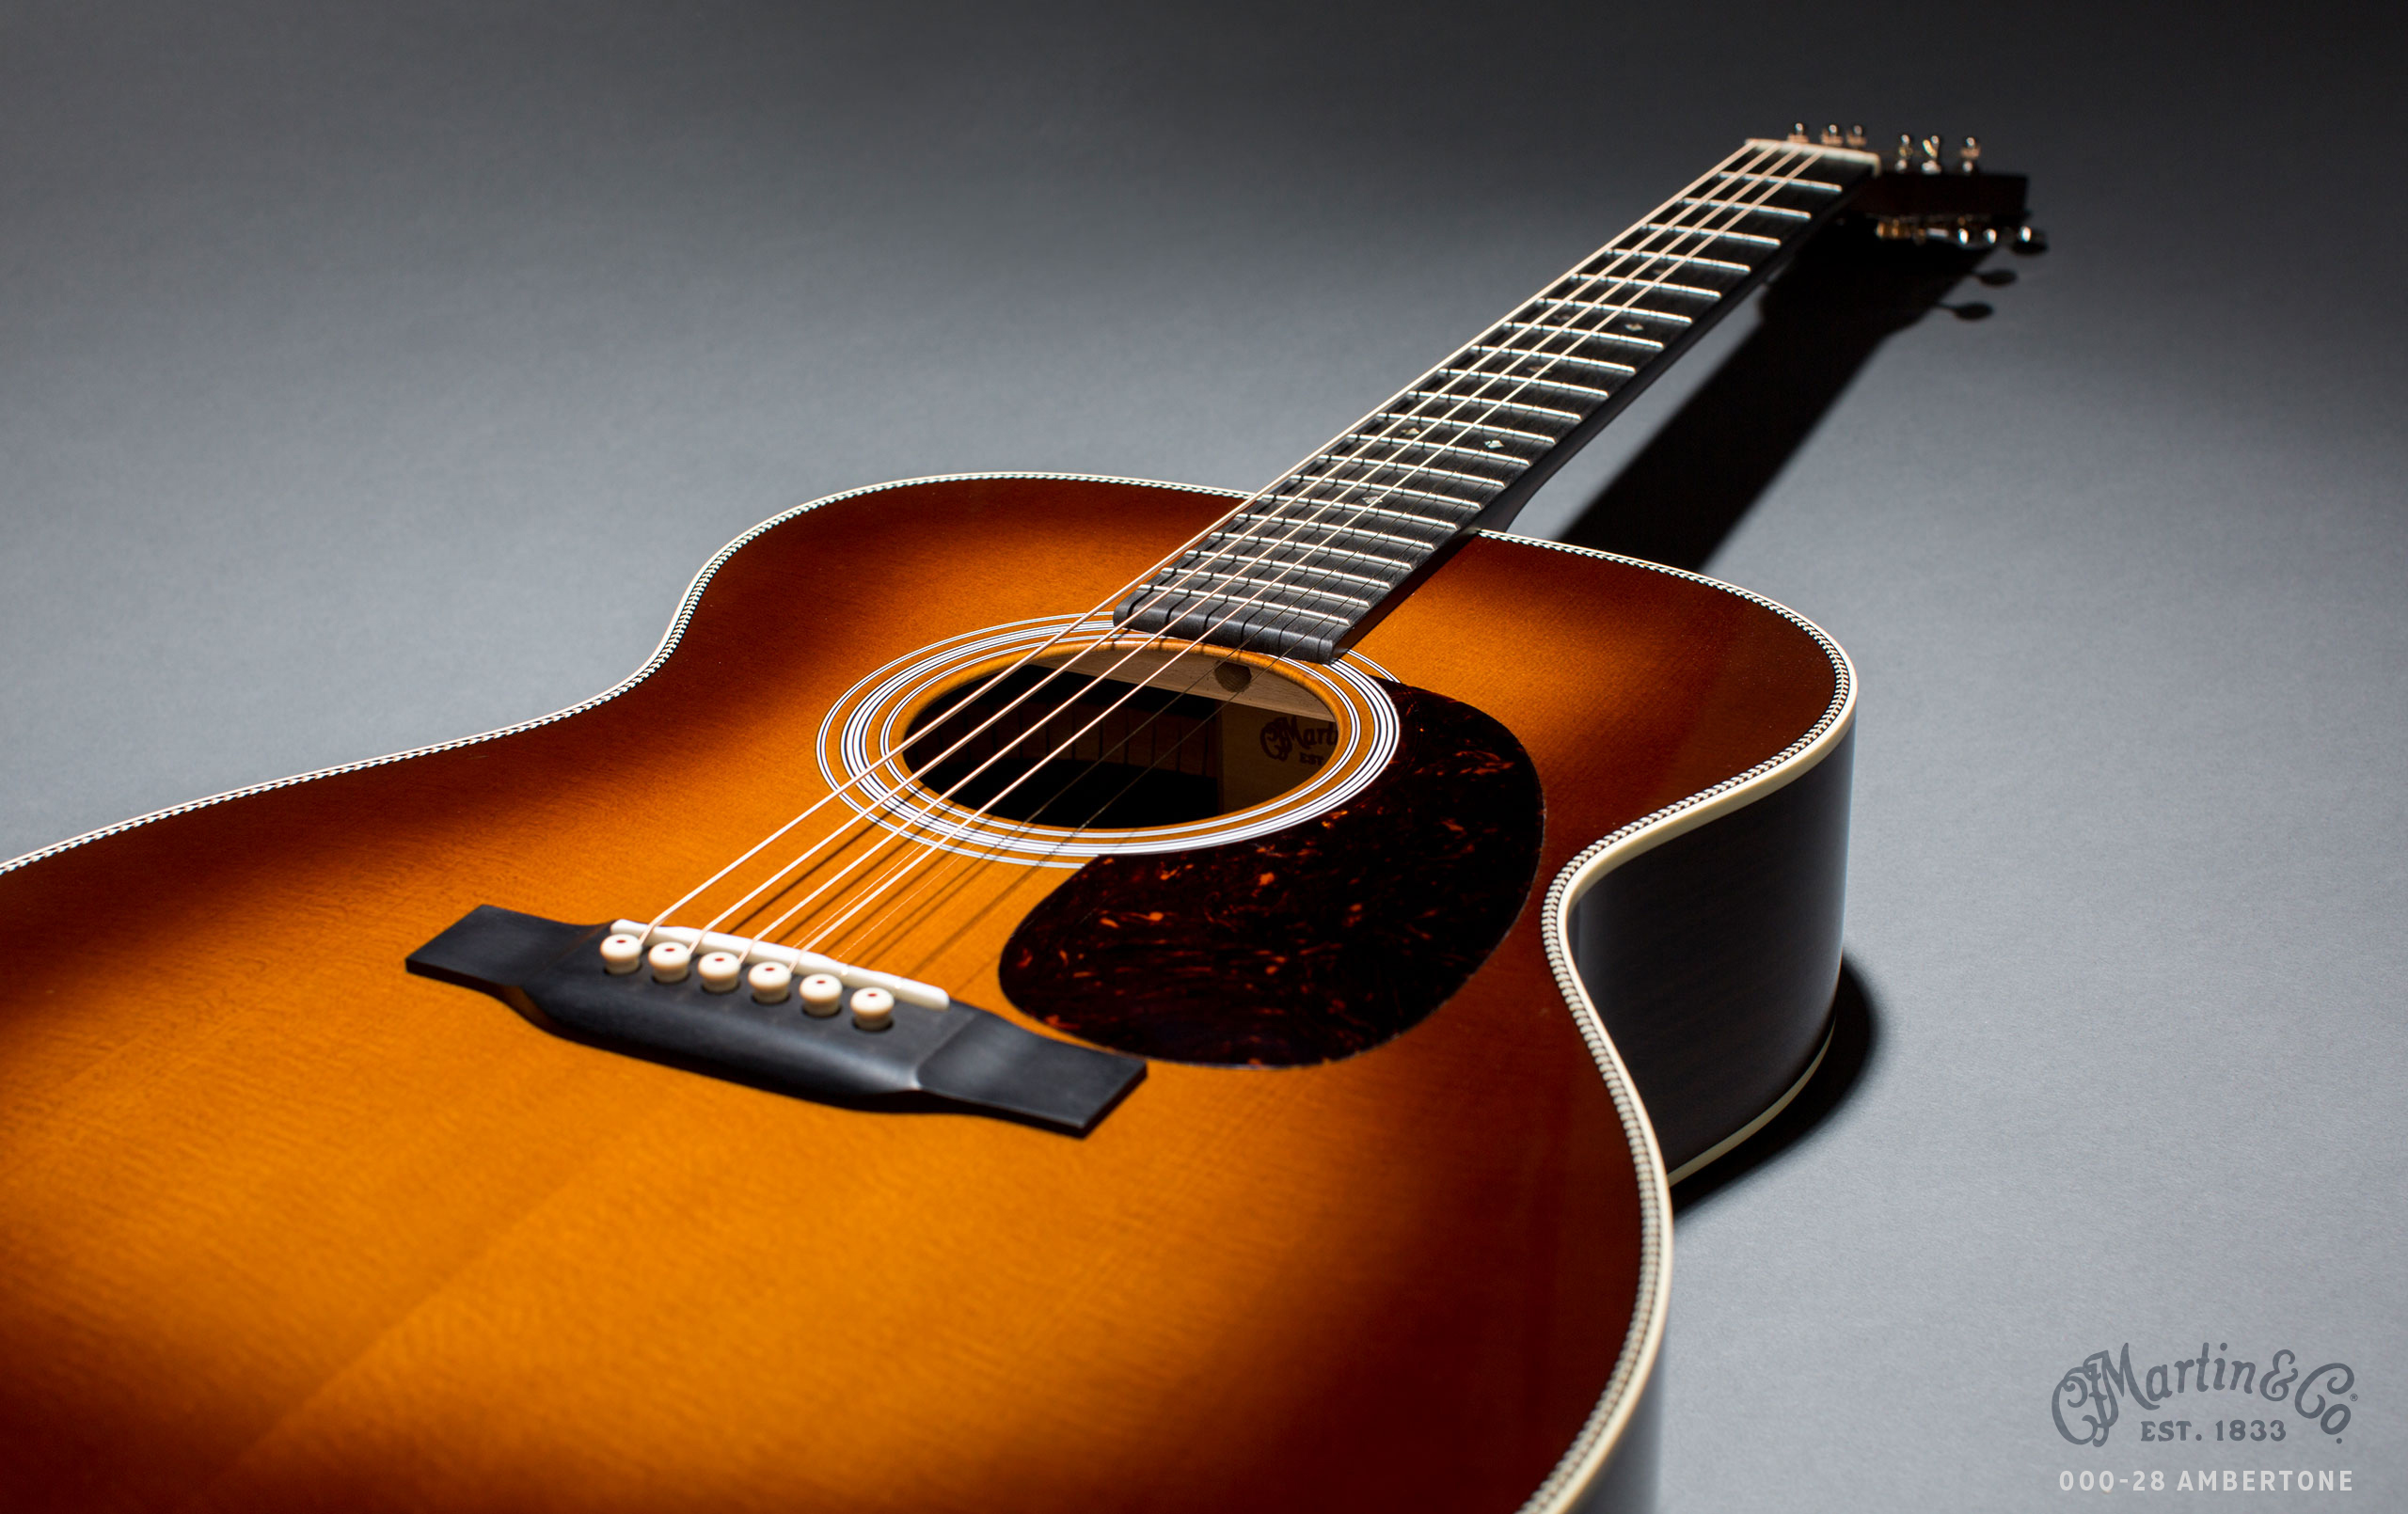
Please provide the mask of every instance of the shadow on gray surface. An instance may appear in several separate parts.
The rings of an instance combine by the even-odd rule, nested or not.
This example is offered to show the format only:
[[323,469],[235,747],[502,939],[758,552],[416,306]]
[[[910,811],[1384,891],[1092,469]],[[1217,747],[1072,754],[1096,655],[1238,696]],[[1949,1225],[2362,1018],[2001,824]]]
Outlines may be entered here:
[[[1563,542],[1695,571],[1703,568],[1771,483],[1886,338],[1923,319],[1986,255],[1876,241],[1844,224],[1828,229],[1807,244],[1759,302],[1760,323],[1582,511],[1555,534]],[[1982,319],[1991,307],[1972,301],[1947,308],[1961,319]],[[1985,284],[2012,282],[2013,273],[2001,268],[1982,276]]]
[[1675,1220],[1719,1191],[1778,1159],[1809,1137],[1852,1095],[1879,1043],[1878,1015],[1855,969],[1844,958],[1833,997],[1831,1042],[1810,1081],[1780,1114],[1733,1151],[1678,1184],[1672,1193]]

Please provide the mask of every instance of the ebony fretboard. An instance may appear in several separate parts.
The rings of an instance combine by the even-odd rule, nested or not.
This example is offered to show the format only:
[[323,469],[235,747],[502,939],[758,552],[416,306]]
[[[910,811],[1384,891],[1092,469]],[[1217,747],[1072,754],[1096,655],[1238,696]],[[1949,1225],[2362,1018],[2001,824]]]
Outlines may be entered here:
[[1254,497],[1115,610],[1115,623],[1131,628],[1316,660],[1333,658],[1472,529],[1501,528],[1540,482],[1817,229],[1877,166],[1873,154],[1795,142],[1751,141]]

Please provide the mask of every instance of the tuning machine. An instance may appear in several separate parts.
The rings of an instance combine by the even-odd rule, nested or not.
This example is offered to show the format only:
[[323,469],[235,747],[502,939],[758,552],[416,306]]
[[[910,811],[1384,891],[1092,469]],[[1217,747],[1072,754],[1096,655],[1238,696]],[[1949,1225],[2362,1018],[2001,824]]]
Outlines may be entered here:
[[1836,123],[1828,124],[1817,134],[1811,133],[1806,122],[1797,121],[1786,137],[1788,141],[1798,143],[1814,143],[1821,146],[1863,150],[1868,143],[1864,129],[1861,124],[1848,126],[1845,131]]
[[1864,187],[1852,208],[1851,218],[1882,241],[1976,255],[2003,247],[2024,253],[2045,250],[2046,238],[2023,226],[2025,180],[2020,175],[1985,173],[1981,139],[1971,134],[1952,140],[1941,134],[1901,134],[1884,157],[1882,172]]

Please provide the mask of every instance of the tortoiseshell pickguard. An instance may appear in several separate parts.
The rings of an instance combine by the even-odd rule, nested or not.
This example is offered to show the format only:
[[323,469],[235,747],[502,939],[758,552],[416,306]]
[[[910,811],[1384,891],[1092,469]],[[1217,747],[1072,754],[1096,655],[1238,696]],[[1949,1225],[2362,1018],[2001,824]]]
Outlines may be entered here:
[[1164,1061],[1215,1065],[1302,1065],[1343,1058],[1377,1046],[1420,1022],[1457,990],[1502,939],[1528,895],[1539,860],[1544,808],[1538,777],[1522,747],[1501,725],[1470,706],[1424,690],[1386,685],[1402,722],[1399,748],[1375,781],[1345,805],[1264,838],[1174,853],[1111,856],[1091,860],[1022,922],[1002,957],[1001,985],[1016,1005],[1048,1024],[1096,1044]]

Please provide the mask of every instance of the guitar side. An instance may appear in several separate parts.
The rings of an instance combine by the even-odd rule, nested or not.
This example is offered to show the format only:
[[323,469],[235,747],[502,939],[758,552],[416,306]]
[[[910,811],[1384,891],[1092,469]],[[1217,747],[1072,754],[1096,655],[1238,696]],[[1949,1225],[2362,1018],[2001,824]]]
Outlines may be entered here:
[[[964,1116],[868,1114],[786,1099],[555,1040],[483,998],[400,974],[402,956],[476,902],[588,921],[654,907],[826,790],[809,757],[818,715],[863,671],[944,635],[1088,602],[1226,506],[1227,496],[1110,480],[942,480],[837,497],[753,532],[707,569],[652,666],[568,718],[189,808],[49,851],[0,875],[0,907],[26,939],[60,943],[14,981],[0,1015],[1,1343],[22,1369],[0,1386],[0,1471],[37,1506],[144,1506],[172,1496],[229,1506],[1152,1507],[1560,1506],[1612,1477],[1660,1338],[1670,1234],[1663,1163],[1608,1034],[1669,985],[1576,919],[1636,920],[1605,881],[1640,858],[1675,859],[1704,899],[1773,850],[1814,847],[1828,822],[1701,853],[1697,842],[1844,770],[1849,692],[1844,658],[1802,622],[1692,576],[1504,538],[1474,540],[1361,644],[1397,680],[1477,707],[1520,738],[1546,796],[1539,883],[1489,961],[1429,1020],[1373,1050],[1312,1068],[1239,1069],[1162,1065],[1085,1140]],[[1830,988],[1816,947],[1789,953],[1786,1042],[1718,1106],[1764,1108],[1802,1073],[1787,1043],[1814,1044]],[[962,952],[989,962],[1054,875],[962,929]],[[1009,1014],[991,965],[960,997]]]

